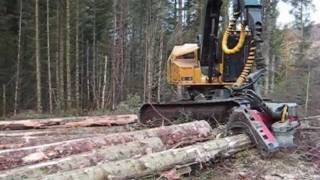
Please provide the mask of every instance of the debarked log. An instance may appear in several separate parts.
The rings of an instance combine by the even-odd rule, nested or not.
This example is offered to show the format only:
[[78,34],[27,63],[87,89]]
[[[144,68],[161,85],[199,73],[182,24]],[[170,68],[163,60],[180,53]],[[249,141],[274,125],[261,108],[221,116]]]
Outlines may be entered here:
[[0,130],[14,130],[35,129],[43,129],[48,128],[65,127],[69,128],[76,127],[83,127],[100,126],[123,125],[133,123],[137,121],[137,116],[132,114],[133,115],[124,115],[102,116],[97,116],[75,117],[62,118],[42,119],[25,120],[11,121],[0,121]]
[[0,131],[0,138],[7,137],[15,137],[36,136],[45,136],[64,135],[68,135],[89,134],[109,134],[116,133],[133,131],[134,129],[135,128],[130,125],[126,125],[122,126],[116,126],[105,128],[107,127],[85,127],[65,128],[41,129],[35,130],[36,129],[22,130],[2,131]]
[[75,128],[62,128],[56,129],[34,130],[30,130],[8,131],[0,131],[0,150],[6,149],[23,148],[21,147],[35,146],[43,144],[47,144],[64,141],[89,137],[99,136],[103,136],[109,134],[115,133],[128,132],[133,131],[134,128],[128,125],[124,126],[115,126],[107,128],[105,127],[97,127]]

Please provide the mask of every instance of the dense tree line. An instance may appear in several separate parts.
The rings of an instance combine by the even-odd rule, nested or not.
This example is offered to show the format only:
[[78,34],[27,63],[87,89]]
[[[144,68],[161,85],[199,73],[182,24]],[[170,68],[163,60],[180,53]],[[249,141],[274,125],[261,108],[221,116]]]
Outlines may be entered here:
[[[68,112],[73,113],[83,113],[94,110],[102,109],[115,110],[121,102],[126,101],[128,97],[137,96],[144,102],[159,102],[169,100],[177,91],[165,83],[165,72],[166,60],[171,50],[175,44],[182,44],[186,42],[196,42],[196,37],[201,31],[201,17],[205,1],[191,0],[70,0],[1,0],[0,5],[0,83],[2,87],[2,102],[0,106],[3,114],[15,114],[22,110],[33,109],[39,112],[58,113]],[[280,49],[279,44],[287,43],[282,34],[287,32],[276,27],[276,20],[278,16],[277,7],[279,0],[265,0],[265,32],[264,55],[271,73],[266,79],[264,86],[265,94],[271,94],[284,81],[278,73],[284,69],[283,62],[284,56]],[[304,37],[308,35],[305,28],[310,27],[305,17],[299,16],[299,8],[293,12],[296,18],[296,25]],[[300,6],[302,12],[311,2],[295,0],[287,1],[294,6]],[[307,42],[300,42],[302,51],[301,55],[307,51]],[[228,14],[227,1],[225,1],[223,11],[226,20]]]

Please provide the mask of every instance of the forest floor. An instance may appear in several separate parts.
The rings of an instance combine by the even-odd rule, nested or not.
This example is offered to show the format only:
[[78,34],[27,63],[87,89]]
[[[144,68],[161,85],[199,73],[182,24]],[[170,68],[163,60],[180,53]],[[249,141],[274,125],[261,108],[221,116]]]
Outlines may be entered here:
[[226,159],[221,162],[214,165],[207,169],[202,171],[198,171],[196,174],[183,179],[188,180],[203,180],[208,179],[224,180],[237,179],[241,180],[250,179],[273,180],[302,179],[311,180],[315,179],[316,180],[320,179],[320,169],[316,168],[313,163],[297,158],[295,154],[278,153],[278,156],[268,159],[261,159],[258,154],[256,150],[250,150],[243,152],[239,153],[234,157],[230,159]]

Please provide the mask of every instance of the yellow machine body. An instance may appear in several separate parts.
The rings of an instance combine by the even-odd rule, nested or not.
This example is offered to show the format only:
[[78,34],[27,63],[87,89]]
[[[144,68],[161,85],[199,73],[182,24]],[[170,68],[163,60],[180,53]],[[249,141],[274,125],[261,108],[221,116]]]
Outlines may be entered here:
[[175,46],[168,60],[167,65],[167,79],[170,84],[180,86],[230,86],[234,84],[234,82],[223,82],[223,62],[216,65],[216,70],[220,75],[219,77],[213,78],[210,83],[208,77],[202,72],[198,54],[199,50],[199,46],[196,44],[185,44],[181,46]]

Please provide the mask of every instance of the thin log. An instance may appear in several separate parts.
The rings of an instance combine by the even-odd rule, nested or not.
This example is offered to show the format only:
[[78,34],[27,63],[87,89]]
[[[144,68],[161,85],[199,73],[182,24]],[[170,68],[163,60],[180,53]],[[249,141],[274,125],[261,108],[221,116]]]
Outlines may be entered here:
[[0,138],[11,137],[20,137],[22,138],[26,136],[47,136],[64,135],[68,135],[89,134],[95,135],[100,134],[106,134],[104,135],[115,133],[126,132],[133,131],[135,127],[128,125],[124,125],[126,126],[115,126],[107,128],[105,127],[90,127],[70,128],[57,128],[51,129],[33,130],[26,130],[6,131],[0,131]]
[[84,180],[89,179],[93,180],[116,179],[124,179],[137,178],[152,174],[158,174],[164,171],[169,170],[177,166],[187,164],[205,162],[218,158],[227,157],[233,154],[249,147],[251,143],[249,137],[245,135],[239,135],[235,136],[214,140],[199,144],[178,149],[172,149],[143,156],[139,158],[135,158],[112,162],[105,163],[91,167],[79,169],[72,171],[55,174],[42,178],[47,180],[56,179],[62,180],[66,179],[71,180],[75,179],[80,180]]
[[42,119],[27,120],[11,121],[0,121],[0,130],[14,130],[35,129],[40,129],[62,127],[70,128],[71,127],[83,127],[100,126],[123,125],[133,123],[137,121],[137,116],[135,115],[117,115],[113,116],[100,116],[72,117],[64,118]]
[[178,125],[151,129],[139,131],[122,133],[90,138],[79,139],[43,145],[22,148],[18,149],[4,150],[0,151],[0,170],[4,170],[17,167],[36,163],[53,159],[59,158],[90,151],[94,149],[135,141],[158,136],[167,147],[173,146],[178,143],[188,141],[193,141],[198,138],[201,139],[211,136],[212,130],[209,124],[205,121],[197,121],[195,122]]
[[148,154],[165,150],[165,146],[159,138],[150,138],[145,140],[130,142],[128,143],[97,150],[88,153],[84,153],[79,155],[75,155],[64,158],[46,162],[34,165],[26,166],[7,171],[2,172],[0,175],[0,179],[10,179],[14,180],[17,179],[35,178],[46,175],[73,170],[76,169],[93,166],[101,162],[105,163],[111,161],[126,159],[132,157],[137,157]]
[[33,136],[13,137],[1,137],[0,140],[0,150],[7,149],[15,149],[25,147],[42,145],[43,144],[47,144],[64,141],[76,139],[87,138],[99,135],[103,136],[102,135],[104,134],[87,134],[67,135],[62,135],[56,134],[58,135],[50,136]]
[[315,115],[317,116],[311,116],[302,118],[301,120],[311,120],[320,119],[320,115]]

